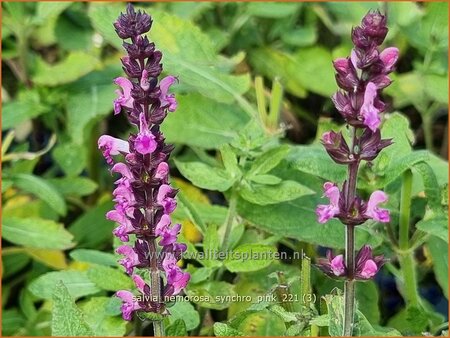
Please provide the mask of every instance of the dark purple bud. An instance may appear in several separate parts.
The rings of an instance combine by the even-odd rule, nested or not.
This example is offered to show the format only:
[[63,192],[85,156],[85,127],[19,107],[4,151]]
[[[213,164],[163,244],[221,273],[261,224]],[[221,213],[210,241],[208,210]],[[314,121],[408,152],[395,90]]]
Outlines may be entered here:
[[362,20],[361,25],[362,31],[363,29],[364,34],[373,39],[373,40],[377,45],[381,45],[385,38],[388,32],[388,28],[386,26],[386,16],[382,15],[378,10],[373,12],[369,12]]
[[347,164],[355,161],[356,160],[350,152],[348,145],[341,132],[337,133],[333,131],[328,132],[324,133],[321,140],[327,152],[334,161],[339,164]]
[[124,57],[120,59],[123,65],[123,69],[128,76],[132,78],[139,78],[141,75],[142,71],[138,61],[127,56]]
[[149,15],[140,11],[136,12],[130,2],[127,6],[127,10],[125,14],[121,13],[118,19],[114,24],[115,29],[118,36],[123,39],[134,38],[141,34],[146,33],[151,29],[152,21]]
[[381,74],[372,78],[371,78],[370,82],[374,83],[376,86],[378,90],[382,89],[388,86],[392,83],[392,81],[387,75]]
[[365,50],[357,48],[352,50],[352,58],[353,62],[355,62],[357,67],[360,69],[364,69],[370,66],[375,63],[378,59],[379,55],[378,51],[375,46],[373,46]]
[[351,102],[349,96],[345,93],[338,91],[332,96],[332,100],[336,108],[342,115],[345,118],[351,117],[355,115],[354,111],[353,111]]
[[336,80],[339,86],[340,87],[345,90],[352,91],[358,86],[359,80],[355,69],[352,62],[349,58],[341,58],[334,60],[333,65],[337,72],[336,76]]
[[352,29],[352,31],[351,36],[353,44],[358,48],[364,49],[370,47],[372,43],[371,39],[367,36],[361,27],[356,27]]
[[360,155],[359,153],[360,158],[367,161],[371,161],[376,158],[381,150],[386,147],[392,144],[392,139],[387,139],[381,140],[380,130],[378,129],[373,133],[369,128],[366,128],[363,134],[359,139],[359,149]]
[[361,280],[365,280],[372,279],[380,269],[387,261],[383,255],[379,256],[373,256],[372,252],[372,248],[368,245],[364,245],[359,251],[356,256],[356,261],[355,278]]

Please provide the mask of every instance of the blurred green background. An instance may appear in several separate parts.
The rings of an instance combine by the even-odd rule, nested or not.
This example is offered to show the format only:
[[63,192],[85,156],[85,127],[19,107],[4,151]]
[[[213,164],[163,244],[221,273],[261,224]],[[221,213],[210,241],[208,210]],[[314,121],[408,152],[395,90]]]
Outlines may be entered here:
[[[59,277],[68,283],[85,283],[70,294],[75,298],[95,294],[100,295],[79,305],[91,322],[98,322],[99,335],[124,335],[126,325],[117,315],[117,307],[107,295],[121,287],[129,287],[130,283],[115,267],[114,256],[100,253],[113,251],[112,224],[103,217],[111,207],[112,178],[97,147],[97,139],[102,133],[124,137],[131,131],[123,115],[112,116],[112,103],[117,88],[111,80],[123,74],[119,58],[125,54],[111,24],[125,7],[125,3],[38,2],[3,2],[2,29],[2,264],[3,335],[50,335],[52,288]],[[385,45],[399,47],[400,57],[393,83],[384,94],[390,112],[401,111],[389,128],[392,136],[405,133],[415,149],[427,149],[430,153],[429,162],[441,188],[447,184],[448,120],[448,4],[443,2],[423,3],[404,2],[298,3],[157,2],[135,4],[151,14],[154,21],[149,37],[163,53],[164,73],[179,76],[179,84],[175,86],[179,109],[168,117],[163,128],[168,142],[176,144],[175,158],[209,160],[221,146],[237,141],[250,121],[258,116],[254,77],[263,76],[263,91],[270,97],[272,83],[280,83],[284,89],[280,118],[281,129],[267,128],[266,133],[298,147],[289,156],[299,158],[308,153],[309,144],[317,144],[317,134],[344,123],[329,99],[336,89],[332,59],[349,55],[351,48],[350,31],[370,9],[379,9],[387,13],[389,32]],[[416,256],[423,292],[437,314],[436,324],[447,320],[448,261],[432,259],[446,250],[445,239],[420,248]],[[368,317],[372,324],[386,324],[408,332],[404,317],[391,321],[404,305],[397,292],[393,278],[385,277],[383,291],[370,284],[370,302],[379,304]],[[195,202],[206,222],[220,224],[227,213],[221,193],[202,191],[185,181],[172,163],[174,180],[189,199]],[[288,224],[285,236],[296,240],[314,256],[316,245],[337,247],[341,237],[306,235],[295,224],[300,215],[291,214],[284,219]],[[257,225],[246,235],[249,239],[261,230],[278,233],[285,230],[277,218],[257,213],[263,210],[242,207],[241,215]],[[193,245],[201,245],[202,234],[187,212],[179,211],[178,218],[184,225],[183,236]],[[118,283],[111,285],[99,281],[105,273],[116,273]],[[267,210],[273,215],[288,213],[282,202]],[[279,175],[290,177],[289,168],[282,168]],[[186,311],[196,318],[198,314],[191,305]],[[320,189],[320,181],[311,181],[310,187]],[[423,188],[420,183],[415,190],[418,197]],[[360,230],[366,239],[374,234]],[[188,332],[199,325],[188,324]],[[341,177],[340,173],[331,173],[332,177]],[[419,221],[424,215],[417,211]],[[248,287],[240,283],[241,291]]]

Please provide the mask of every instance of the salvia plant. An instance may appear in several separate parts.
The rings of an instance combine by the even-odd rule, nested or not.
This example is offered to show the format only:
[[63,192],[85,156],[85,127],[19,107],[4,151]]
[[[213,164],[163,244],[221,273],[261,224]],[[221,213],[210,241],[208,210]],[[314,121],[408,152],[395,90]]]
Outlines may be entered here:
[[329,131],[323,134],[322,143],[330,157],[338,164],[347,166],[347,177],[341,186],[333,182],[326,182],[323,187],[325,197],[329,198],[329,204],[317,206],[316,212],[319,223],[325,223],[331,218],[337,218],[346,226],[345,255],[334,255],[329,251],[326,259],[320,259],[319,266],[328,276],[345,279],[344,294],[344,320],[343,335],[352,336],[355,308],[355,281],[372,279],[386,261],[383,256],[374,256],[370,245],[365,245],[355,254],[355,235],[354,228],[370,219],[385,223],[390,221],[389,211],[379,206],[388,201],[388,195],[381,190],[373,191],[367,202],[357,195],[357,185],[358,171],[361,161],[372,161],[377,157],[381,150],[392,143],[392,139],[382,139],[379,129],[386,106],[380,97],[381,91],[392,83],[387,74],[393,71],[399,52],[397,48],[391,47],[380,51],[379,47],[383,42],[388,32],[386,25],[386,16],[377,11],[368,13],[363,19],[360,26],[354,28],[351,35],[354,46],[349,57],[336,59],[333,63],[336,73],[336,82],[341,89],[333,95],[332,99],[335,106],[347,123],[350,134],[348,142],[342,132]]
[[[103,134],[98,141],[98,145],[111,168],[111,172],[120,174],[113,192],[115,205],[114,210],[107,212],[106,217],[118,224],[112,233],[124,243],[115,251],[124,257],[119,261],[136,284],[137,294],[127,290],[121,290],[116,293],[123,303],[121,308],[124,320],[131,320],[134,312],[149,313],[166,315],[165,299],[180,293],[189,281],[190,274],[181,270],[177,263],[186,249],[186,245],[176,241],[181,228],[181,224],[172,224],[170,215],[176,208],[175,196],[178,191],[170,186],[168,160],[173,146],[166,144],[160,126],[168,112],[175,111],[177,104],[173,94],[168,93],[170,87],[177,79],[171,75],[160,80],[162,54],[144,34],[151,30],[152,18],[144,12],[134,10],[133,6],[129,4],[125,14],[121,14],[114,24],[117,35],[124,40],[123,46],[128,54],[121,59],[127,77],[117,77],[114,81],[121,89],[117,90],[118,97],[114,100],[114,114],[124,113],[130,123],[136,127],[137,131],[124,140]],[[161,320],[154,320],[154,335],[164,335],[164,328]],[[115,162],[112,157],[123,154],[124,162]]]

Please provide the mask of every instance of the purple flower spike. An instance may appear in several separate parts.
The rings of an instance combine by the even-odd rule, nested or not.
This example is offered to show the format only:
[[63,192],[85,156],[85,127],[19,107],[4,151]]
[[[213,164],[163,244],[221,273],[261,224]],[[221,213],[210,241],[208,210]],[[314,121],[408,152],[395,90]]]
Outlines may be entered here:
[[330,182],[326,182],[323,187],[324,189],[324,194],[330,201],[330,205],[319,205],[316,210],[316,214],[318,217],[318,223],[325,223],[331,218],[340,213],[339,206],[339,202],[340,194],[339,189],[334,183]]
[[378,204],[384,203],[388,201],[388,196],[382,191],[374,191],[371,195],[367,205],[366,217],[367,216],[379,222],[385,223],[390,222],[390,215],[387,209],[378,208]]
[[[113,234],[123,242],[129,242],[133,244],[119,246],[115,252],[124,256],[119,261],[134,281],[138,292],[148,297],[134,296],[131,292],[122,290],[115,294],[123,300],[122,311],[124,319],[130,320],[134,311],[153,312],[164,315],[168,313],[162,296],[180,293],[191,277],[176,265],[186,248],[185,244],[177,243],[177,237],[181,229],[181,224],[171,225],[170,214],[175,210],[177,190],[172,188],[169,183],[169,167],[168,163],[173,146],[165,143],[165,139],[160,126],[169,112],[176,111],[177,104],[174,94],[169,92],[170,87],[178,80],[175,76],[168,76],[159,80],[162,70],[162,54],[145,34],[151,29],[152,20],[146,12],[136,11],[130,3],[125,13],[121,13],[114,26],[119,37],[123,39],[123,46],[128,54],[120,59],[127,77],[118,77],[113,82],[121,87],[116,91],[117,97],[114,101],[114,115],[122,112],[132,126],[139,127],[137,131],[130,134],[126,141],[106,135],[101,136],[98,141],[98,146],[102,151],[107,163],[112,166],[111,171],[122,176],[113,183],[117,186],[113,191],[114,210],[107,212],[106,218],[117,223],[117,227],[113,230]],[[114,163],[113,155],[124,155],[124,163]],[[155,280],[147,281],[142,276],[149,276]],[[172,257],[170,261],[164,261],[168,256]],[[158,285],[151,289],[149,285]]]

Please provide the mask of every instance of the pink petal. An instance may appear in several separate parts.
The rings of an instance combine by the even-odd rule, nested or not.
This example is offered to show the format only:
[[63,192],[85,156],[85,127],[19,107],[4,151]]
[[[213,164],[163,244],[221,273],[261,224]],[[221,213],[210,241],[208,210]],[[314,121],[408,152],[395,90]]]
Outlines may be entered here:
[[373,260],[367,260],[365,263],[363,268],[360,274],[361,274],[361,276],[368,279],[372,277],[376,274],[378,270],[378,266],[376,264]]
[[331,268],[333,272],[336,276],[340,276],[344,274],[345,272],[344,260],[343,255],[339,255],[335,257],[334,257],[330,263]]

